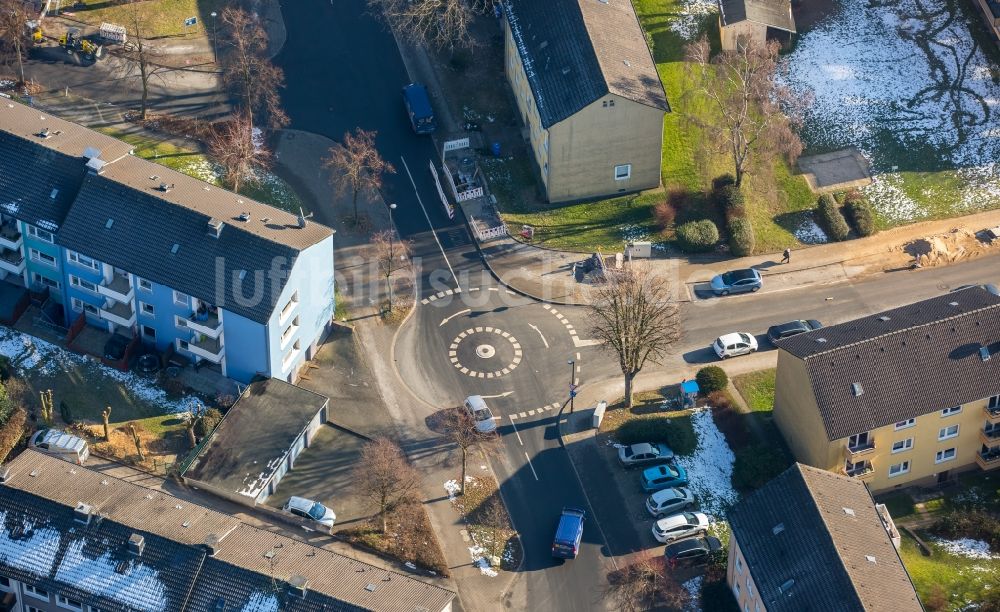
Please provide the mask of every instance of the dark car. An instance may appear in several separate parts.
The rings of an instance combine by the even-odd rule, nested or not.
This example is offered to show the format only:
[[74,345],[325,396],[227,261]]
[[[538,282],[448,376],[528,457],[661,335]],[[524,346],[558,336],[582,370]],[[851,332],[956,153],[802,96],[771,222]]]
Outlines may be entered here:
[[574,559],[578,553],[583,531],[583,525],[586,514],[584,510],[572,507],[563,507],[552,545],[552,556],[556,558]]
[[413,130],[418,134],[429,134],[435,132],[436,126],[434,114],[426,88],[420,83],[411,83],[402,89],[404,102]]
[[797,320],[783,324],[772,326],[768,329],[767,334],[768,339],[773,343],[779,340],[799,334],[818,329],[823,327],[819,321],[813,320]]
[[755,292],[762,287],[762,279],[760,273],[756,270],[752,268],[729,271],[717,276],[713,277],[710,284],[712,290],[715,295],[725,296],[734,293]]
[[666,546],[663,556],[671,567],[681,564],[692,564],[706,561],[710,556],[722,550],[722,544],[718,538],[711,536],[703,536],[683,539]]

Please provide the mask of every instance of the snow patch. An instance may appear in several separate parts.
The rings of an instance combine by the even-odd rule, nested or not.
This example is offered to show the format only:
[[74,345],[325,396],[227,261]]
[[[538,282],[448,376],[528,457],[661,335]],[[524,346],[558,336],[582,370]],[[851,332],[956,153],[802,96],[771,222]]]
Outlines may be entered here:
[[700,599],[704,575],[698,575],[680,584],[688,593],[690,597],[688,604],[684,607],[685,612],[701,612]]
[[485,551],[482,547],[475,545],[468,548],[474,564],[479,568],[482,574],[490,577],[494,577],[498,576],[498,572],[492,568],[488,560],[485,555]]
[[9,565],[27,572],[35,576],[48,576],[58,554],[60,545],[60,534],[57,530],[46,527],[36,529],[35,523],[23,518],[20,526],[12,529],[7,525],[7,512],[1,512],[0,517],[0,526],[4,526],[0,534],[0,560]]
[[718,5],[717,0],[680,0],[679,5],[673,15],[673,19],[669,23],[670,30],[685,40],[694,40],[699,33],[706,16],[718,13]]
[[688,456],[678,456],[675,461],[688,472],[689,482],[688,487],[696,497],[701,511],[718,516],[724,516],[727,509],[738,501],[738,495],[732,484],[732,476],[735,457],[724,436],[715,424],[710,409],[702,407],[695,410],[691,415],[691,422],[698,440],[697,447],[694,453]]
[[254,592],[250,597],[245,605],[241,608],[241,612],[279,612],[280,608],[279,602],[275,594],[271,593]]
[[1000,554],[995,554],[991,552],[989,543],[982,540],[967,538],[963,538],[955,540],[938,539],[932,540],[943,549],[950,554],[976,559],[1000,559]]
[[804,244],[819,244],[828,242],[828,237],[815,221],[811,213],[808,213],[800,224],[793,233],[798,241]]
[[447,493],[450,500],[454,501],[454,500],[461,490],[461,486],[456,480],[452,479],[445,482],[443,486]]
[[159,571],[135,559],[122,560],[114,558],[109,550],[94,559],[84,555],[85,539],[80,539],[69,544],[55,575],[56,580],[73,585],[77,588],[93,595],[107,597],[131,608],[148,612],[159,612],[167,609],[167,589],[160,577]]

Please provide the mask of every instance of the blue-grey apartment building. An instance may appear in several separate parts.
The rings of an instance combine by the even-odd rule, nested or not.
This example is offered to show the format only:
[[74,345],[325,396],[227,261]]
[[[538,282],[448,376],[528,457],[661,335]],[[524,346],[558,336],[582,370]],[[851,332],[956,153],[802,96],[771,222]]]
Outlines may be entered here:
[[0,106],[0,270],[6,283],[26,288],[61,306],[62,324],[68,326],[82,317],[90,325],[130,337],[138,336],[144,344],[217,368],[224,375],[245,383],[257,375],[293,381],[299,368],[313,355],[330,326],[334,311],[333,232],[328,228],[133,156],[129,144],[12,102]]

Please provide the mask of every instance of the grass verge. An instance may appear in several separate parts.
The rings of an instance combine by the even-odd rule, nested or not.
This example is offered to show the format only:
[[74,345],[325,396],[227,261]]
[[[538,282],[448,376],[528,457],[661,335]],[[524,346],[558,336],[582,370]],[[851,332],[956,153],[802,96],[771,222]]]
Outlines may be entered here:
[[337,535],[354,546],[371,551],[383,557],[405,563],[409,562],[438,575],[450,576],[448,566],[425,509],[419,501],[413,501],[399,507],[388,516],[388,533],[382,533],[377,517],[360,527],[339,531]]
[[928,610],[956,610],[967,609],[970,604],[983,602],[995,587],[996,576],[1000,574],[1000,559],[976,559],[950,553],[938,545],[923,532],[917,533],[932,549],[932,556],[924,556],[913,538],[904,531],[902,535],[902,543],[899,553],[920,599]]
[[623,444],[631,444],[641,442],[659,442],[666,443],[676,455],[686,456],[695,452],[698,441],[691,420],[691,410],[667,410],[663,408],[667,398],[676,396],[678,386],[672,385],[659,391],[636,393],[632,410],[626,409],[623,399],[611,404],[606,412],[599,431],[615,442]]
[[[452,499],[452,504],[461,514],[477,551],[485,560],[494,557],[499,561],[499,569],[513,571],[519,566],[522,553],[516,531],[514,530],[505,506],[499,494],[498,485],[492,476],[484,477],[467,477],[465,493]],[[485,574],[489,571],[480,560],[479,564]]]
[[[211,14],[220,12],[228,2],[224,0],[146,0],[143,14],[148,16],[147,37],[151,39],[169,37],[187,37],[204,35],[213,27]],[[70,11],[76,19],[97,26],[104,22],[109,22],[128,27],[131,20],[131,14],[128,7],[104,0],[79,0]],[[184,21],[192,17],[197,18],[197,23],[191,26],[186,26]]]
[[747,403],[752,412],[769,412],[773,410],[775,389],[776,368],[765,369],[736,376],[731,381],[739,393]]

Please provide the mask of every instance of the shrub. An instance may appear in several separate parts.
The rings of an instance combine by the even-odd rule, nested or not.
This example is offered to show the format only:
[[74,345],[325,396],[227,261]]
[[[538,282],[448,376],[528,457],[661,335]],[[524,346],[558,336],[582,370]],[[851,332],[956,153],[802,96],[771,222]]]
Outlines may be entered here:
[[619,444],[628,445],[646,442],[661,442],[666,444],[676,453],[680,455],[690,454],[696,449],[697,440],[691,428],[680,425],[678,419],[665,416],[650,416],[630,419],[617,428],[613,436]]
[[676,208],[668,201],[657,203],[653,210],[654,221],[657,227],[662,231],[666,231],[674,226],[676,215]]
[[711,220],[703,219],[702,220],[685,223],[677,227],[676,232],[677,240],[680,247],[684,250],[690,252],[703,252],[710,251],[719,242],[719,234],[716,226]]
[[726,173],[713,179],[712,186],[713,191],[717,192],[729,185],[735,185],[736,181],[735,177],[731,173]]
[[5,461],[8,456],[11,452],[21,441],[26,433],[25,426],[27,418],[26,412],[21,407],[16,407],[5,424],[0,429],[0,461]]
[[74,420],[70,406],[64,401],[60,401],[60,405],[59,407],[61,419],[68,425],[73,425],[75,421]]
[[728,410],[732,409],[732,404],[731,397],[724,391],[714,391],[709,393],[707,397],[708,404],[713,407],[724,410]]
[[759,488],[783,472],[789,466],[789,460],[781,450],[769,445],[762,445],[758,444],[746,447],[736,451],[732,479],[734,488],[744,492],[754,490]]
[[164,372],[161,372],[159,379],[159,383],[167,396],[172,399],[175,399],[181,396],[184,392],[185,386],[182,380],[178,377],[173,377],[168,375]]
[[989,543],[991,551],[1000,553],[1000,521],[989,514],[981,511],[961,511],[959,512],[950,512],[933,524],[930,531],[936,535],[949,539],[957,539],[966,538],[985,541]]
[[746,208],[745,197],[742,191],[734,185],[726,185],[718,190],[716,198],[716,203],[725,219],[732,219],[746,216]]
[[10,358],[4,355],[0,355],[0,382],[6,382],[10,377],[12,373],[12,366]]
[[857,234],[862,237],[869,236],[875,233],[875,225],[874,216],[870,204],[859,192],[853,191],[847,195],[846,199],[845,210],[847,217]]
[[725,389],[728,384],[728,377],[723,369],[717,366],[708,366],[700,369],[696,375],[696,380],[699,386],[701,393],[707,395],[713,392]]
[[221,421],[223,417],[222,413],[217,409],[213,408],[209,408],[195,424],[194,431],[198,438],[202,438],[210,434],[218,425]]
[[741,216],[739,217],[731,217],[729,221],[729,243],[732,254],[738,257],[744,257],[752,254],[755,247],[755,235],[752,223],[746,218]]
[[829,238],[835,241],[842,241],[846,239],[850,230],[834,198],[829,194],[824,194],[819,198],[816,219]]
[[[713,421],[725,438],[727,443],[734,452],[740,449],[745,448],[753,443],[753,438],[747,424],[748,415],[738,412],[727,399],[720,401],[720,406],[712,404],[712,413]],[[718,392],[718,395],[725,396],[725,392]],[[712,394],[710,398],[716,395]]]

